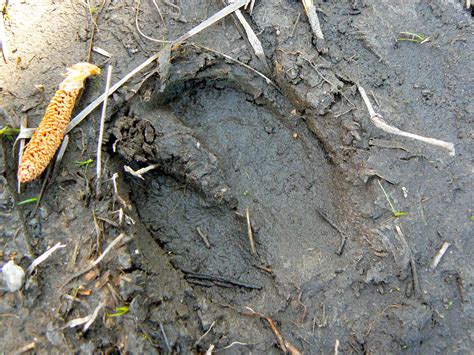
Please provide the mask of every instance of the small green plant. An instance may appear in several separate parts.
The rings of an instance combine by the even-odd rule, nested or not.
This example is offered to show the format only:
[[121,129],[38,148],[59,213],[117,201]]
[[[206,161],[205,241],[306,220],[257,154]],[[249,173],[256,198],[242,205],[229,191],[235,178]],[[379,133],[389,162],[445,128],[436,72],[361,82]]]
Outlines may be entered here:
[[377,180],[378,183],[383,192],[385,197],[389,204],[393,214],[393,217],[398,218],[403,216],[408,215],[408,212],[400,211],[396,209],[395,208],[389,197],[387,193],[380,182],[380,180]]
[[448,300],[448,301],[444,306],[446,310],[450,310],[448,309],[452,308],[453,304],[453,301],[452,300]]
[[73,162],[79,166],[79,167],[83,167],[85,168],[84,173],[87,174],[87,171],[90,164],[93,163],[94,160],[92,159],[87,159],[89,160],[79,161],[78,161]]
[[431,38],[430,37],[421,35],[416,33],[408,32],[401,32],[399,33],[400,37],[399,36],[398,41],[407,41],[416,43],[423,44],[431,40]]
[[124,306],[122,307],[116,307],[115,310],[117,312],[113,313],[109,314],[110,313],[106,313],[106,316],[111,317],[118,317],[126,314],[129,312],[129,308],[128,306]]
[[9,126],[6,126],[1,129],[0,130],[0,136],[5,136],[5,138],[9,140],[13,140],[13,136],[18,134],[20,133],[20,129],[16,128],[13,128]]
[[470,218],[471,221],[474,221],[474,215],[471,215]]
[[18,206],[28,204],[33,203],[38,201],[38,197],[32,197],[34,198],[30,198],[17,203]]

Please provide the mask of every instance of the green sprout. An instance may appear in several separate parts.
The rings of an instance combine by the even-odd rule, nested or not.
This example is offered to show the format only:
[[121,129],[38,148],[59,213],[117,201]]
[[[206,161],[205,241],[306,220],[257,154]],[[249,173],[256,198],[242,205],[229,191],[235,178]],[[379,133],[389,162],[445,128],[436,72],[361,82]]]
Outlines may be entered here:
[[78,165],[79,167],[83,167],[85,168],[84,173],[87,174],[87,171],[90,164],[93,163],[94,160],[92,159],[86,159],[88,160],[80,161],[75,161],[74,163]]
[[32,197],[34,198],[30,198],[17,203],[18,206],[28,204],[33,203],[38,201],[38,197]]
[[106,312],[106,316],[111,317],[118,317],[127,314],[129,312],[129,308],[128,306],[125,306],[121,307],[116,307],[115,310],[116,312],[111,314],[107,313]]
[[407,212],[400,211],[396,209],[395,208],[389,197],[387,193],[380,182],[380,180],[377,180],[377,181],[385,196],[390,206],[391,210],[393,214],[393,217],[398,218],[409,214]]
[[422,35],[416,33],[408,32],[401,32],[399,33],[400,37],[399,36],[398,41],[407,41],[416,43],[423,44],[431,40],[431,38],[426,36],[426,37]]
[[471,221],[474,221],[474,215],[471,215],[470,218]]
[[13,136],[18,134],[20,133],[20,129],[16,128],[13,128],[9,126],[6,126],[1,129],[0,130],[0,136],[5,136],[5,138],[9,140],[13,140]]
[[452,300],[448,300],[448,302],[444,305],[446,310],[450,310],[448,309],[452,308],[453,305],[453,301]]

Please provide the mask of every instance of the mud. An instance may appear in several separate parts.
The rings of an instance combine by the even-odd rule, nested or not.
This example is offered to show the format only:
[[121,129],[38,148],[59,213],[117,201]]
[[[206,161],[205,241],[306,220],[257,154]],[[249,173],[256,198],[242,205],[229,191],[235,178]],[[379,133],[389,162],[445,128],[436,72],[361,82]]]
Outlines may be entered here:
[[[38,195],[42,184],[36,182],[17,195],[11,142],[3,138],[1,214],[1,266],[16,253],[16,262],[26,268],[34,257],[59,241],[67,245],[41,266],[20,293],[1,295],[1,339],[7,353],[34,341],[35,352],[63,352],[200,353],[210,348],[226,353],[279,353],[278,341],[267,321],[252,312],[272,317],[285,340],[304,353],[333,353],[337,341],[341,353],[468,353],[473,341],[470,331],[472,316],[472,150],[472,36],[471,14],[457,1],[423,3],[415,0],[396,3],[388,1],[330,1],[319,4],[325,43],[314,41],[301,4],[287,1],[257,2],[252,16],[246,15],[263,43],[267,64],[257,59],[232,18],[221,21],[173,52],[166,81],[152,69],[112,95],[104,148],[107,153],[103,195],[95,196],[95,166],[86,169],[73,162],[95,157],[99,113],[95,112],[71,134],[71,143],[54,183],[49,186],[36,214],[32,205],[17,206],[18,201]],[[41,2],[35,5],[51,22],[38,21],[38,40],[47,44],[53,33],[65,44],[61,53],[49,47],[34,50],[19,13],[34,5],[13,2],[8,6],[12,21],[8,28],[23,62],[30,56],[29,66],[2,63],[2,104],[14,125],[25,112],[36,125],[55,85],[45,85],[45,92],[38,92],[28,81],[56,82],[63,65],[60,59],[54,66],[51,59],[57,57],[70,64],[85,54],[92,24],[86,8]],[[111,60],[94,53],[91,60],[98,65],[114,64],[116,80],[161,46],[142,37],[133,25],[136,16],[132,2],[110,2],[99,15],[94,44],[113,53]],[[157,38],[176,38],[221,8],[221,2],[159,3],[167,29],[162,26],[152,2],[144,1],[138,16],[142,32]],[[454,142],[458,153],[452,158],[443,150],[384,133],[372,125],[356,87],[361,84],[387,122],[407,131]],[[112,252],[97,269],[60,288],[69,277],[91,263],[121,231],[133,239]],[[102,301],[105,310],[88,331],[64,327],[70,320],[91,314]],[[91,81],[79,104],[83,107],[104,90],[102,81]],[[432,38],[425,44],[396,41],[401,31],[417,32]],[[430,269],[432,260],[445,239],[452,244],[435,270]],[[223,52],[268,76],[272,84],[254,72],[201,46]],[[159,165],[139,178],[123,171],[125,164],[136,171],[153,164]],[[247,210],[256,244],[255,256],[248,239]],[[113,315],[118,307],[129,307],[125,315]],[[116,192],[111,178],[117,172]]]

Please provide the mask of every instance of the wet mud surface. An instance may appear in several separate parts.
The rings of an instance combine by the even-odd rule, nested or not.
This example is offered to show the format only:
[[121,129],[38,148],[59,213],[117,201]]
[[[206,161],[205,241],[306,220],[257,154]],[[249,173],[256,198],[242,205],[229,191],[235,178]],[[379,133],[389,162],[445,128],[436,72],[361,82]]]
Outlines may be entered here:
[[[389,1],[329,1],[319,4],[325,43],[314,41],[301,4],[289,1],[257,2],[252,15],[245,14],[263,44],[267,63],[258,59],[230,16],[173,51],[167,79],[160,78],[153,66],[115,93],[111,99],[104,144],[106,166],[102,195],[95,195],[95,165],[85,168],[76,162],[95,158],[100,112],[95,112],[70,134],[71,142],[53,183],[48,187],[37,212],[31,204],[17,206],[17,202],[39,195],[42,182],[34,182],[17,194],[12,142],[2,139],[0,212],[2,266],[12,257],[26,269],[34,258],[59,241],[66,245],[40,266],[18,293],[1,292],[0,304],[1,339],[9,353],[33,343],[36,352],[204,353],[212,345],[221,353],[280,353],[279,341],[265,317],[273,319],[285,341],[306,354],[334,352],[336,342],[341,353],[468,353],[472,347],[472,297],[473,173],[472,36],[471,14],[457,1],[422,3],[414,0],[397,3]],[[40,0],[37,13],[51,17],[50,25],[39,21],[38,39],[48,45],[35,50],[26,34],[27,26],[19,14],[33,4],[11,1],[9,31],[22,62],[1,64],[2,105],[15,125],[25,113],[36,127],[64,66],[83,59],[91,34],[90,14],[80,4],[70,8]],[[93,52],[91,61],[103,67],[114,64],[114,82],[162,46],[140,35],[135,26],[136,2],[111,2],[99,14],[94,44],[112,53],[110,60]],[[152,2],[143,1],[139,13],[141,31],[157,38],[176,38],[223,7],[218,1],[159,2],[167,29],[162,26]],[[378,112],[391,124],[406,131],[455,143],[456,155],[452,158],[446,151],[386,133],[373,126],[356,86],[364,86]],[[71,280],[72,276],[96,259],[120,232],[130,237],[91,271]],[[89,81],[77,112],[104,91],[102,79]],[[104,308],[89,330],[68,327],[71,320],[91,315],[99,304]],[[431,37],[423,44],[396,40],[404,30]],[[436,268],[432,268],[433,259],[445,240],[451,245]],[[271,83],[246,67],[223,57],[215,51],[224,53],[269,77]],[[50,47],[55,35],[65,43],[62,53]],[[157,165],[140,177],[128,173],[124,166],[135,171],[153,165]],[[249,239],[249,221],[257,252],[253,253]],[[44,83],[44,92],[33,86]],[[118,315],[121,306],[128,310]]]

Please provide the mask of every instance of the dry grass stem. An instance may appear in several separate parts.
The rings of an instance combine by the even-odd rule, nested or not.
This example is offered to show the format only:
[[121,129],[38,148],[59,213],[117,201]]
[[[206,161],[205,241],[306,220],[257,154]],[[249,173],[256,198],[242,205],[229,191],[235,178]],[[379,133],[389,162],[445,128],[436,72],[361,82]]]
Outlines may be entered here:
[[204,46],[193,44],[191,44],[197,48],[203,49],[212,53],[214,53],[223,57],[227,59],[248,69],[264,79],[265,80],[267,84],[274,86],[277,90],[280,90],[278,86],[269,78],[260,72],[248,65],[228,55],[213,49]]
[[252,255],[256,255],[256,250],[255,243],[254,239],[251,225],[249,208],[246,208],[246,213],[247,229],[248,237],[250,244],[251,249],[251,253]]
[[211,247],[211,246],[206,235],[201,229],[200,227],[196,227],[196,232],[197,230],[198,234],[205,244],[208,249],[212,248]]
[[152,164],[152,165],[140,169],[135,171],[130,167],[126,165],[124,165],[124,171],[130,173],[130,174],[143,180],[145,180],[143,176],[142,175],[146,173],[159,167],[159,164]]
[[[245,31],[249,42],[254,51],[255,54],[263,64],[266,70],[268,71],[268,66],[263,48],[262,44],[248,22],[245,18],[240,10],[235,10],[235,14]],[[229,3],[233,3],[233,0],[228,0]]]
[[15,355],[19,355],[28,352],[32,350],[36,347],[36,343],[35,342],[31,342],[21,347],[12,353]]
[[[138,0],[137,4],[135,20],[135,25],[137,30],[141,36],[151,41],[161,43],[172,43],[172,41],[168,41],[164,40],[156,39],[147,35],[141,31],[139,24],[138,18],[139,16],[141,2],[142,1]],[[161,19],[164,25],[164,20],[163,18],[160,10],[156,3],[154,3],[159,13]]]
[[[19,164],[21,160],[21,156],[23,155],[25,144],[25,139],[20,139],[19,142],[18,162],[18,164]],[[26,115],[21,116],[20,125],[20,132],[27,128],[28,123],[28,119]],[[19,181],[18,180],[17,185],[18,193],[21,193],[21,182]],[[19,138],[15,141],[15,145],[17,143]],[[14,152],[14,147],[13,150]]]
[[105,306],[105,303],[100,303],[95,309],[91,316],[90,314],[90,319],[87,321],[85,325],[84,324],[83,332],[86,332],[96,319],[98,315],[100,310]]
[[60,288],[64,287],[70,282],[76,278],[80,277],[81,276],[91,270],[98,265],[111,250],[119,243],[125,238],[125,235],[126,234],[122,233],[114,239],[97,259],[88,266],[82,270],[70,277]]
[[444,241],[440,249],[436,254],[433,259],[431,265],[431,270],[434,271],[438,265],[444,255],[448,249],[451,245],[448,241]]
[[50,257],[56,250],[66,247],[66,245],[64,245],[59,242],[56,244],[34,260],[27,270],[27,275],[31,275],[35,268],[40,264]]
[[102,108],[100,124],[97,151],[97,158],[96,173],[97,177],[96,184],[96,194],[100,195],[101,186],[102,168],[102,149],[103,139],[105,127],[105,121],[107,110],[107,106],[113,68],[112,65],[108,65],[106,83],[104,94],[104,99]]
[[314,34],[318,39],[323,40],[324,40],[324,36],[321,28],[320,23],[313,0],[302,0],[304,8],[310,24],[310,26]]
[[364,89],[360,86],[357,87],[359,91],[369,112],[370,118],[373,124],[380,129],[388,133],[409,138],[423,142],[428,144],[446,149],[449,153],[449,155],[454,156],[455,154],[455,148],[453,143],[409,133],[401,130],[386,123],[382,117],[376,113]]
[[108,58],[111,58],[112,56],[109,52],[99,47],[94,46],[92,49],[92,51],[99,54],[104,56]]

